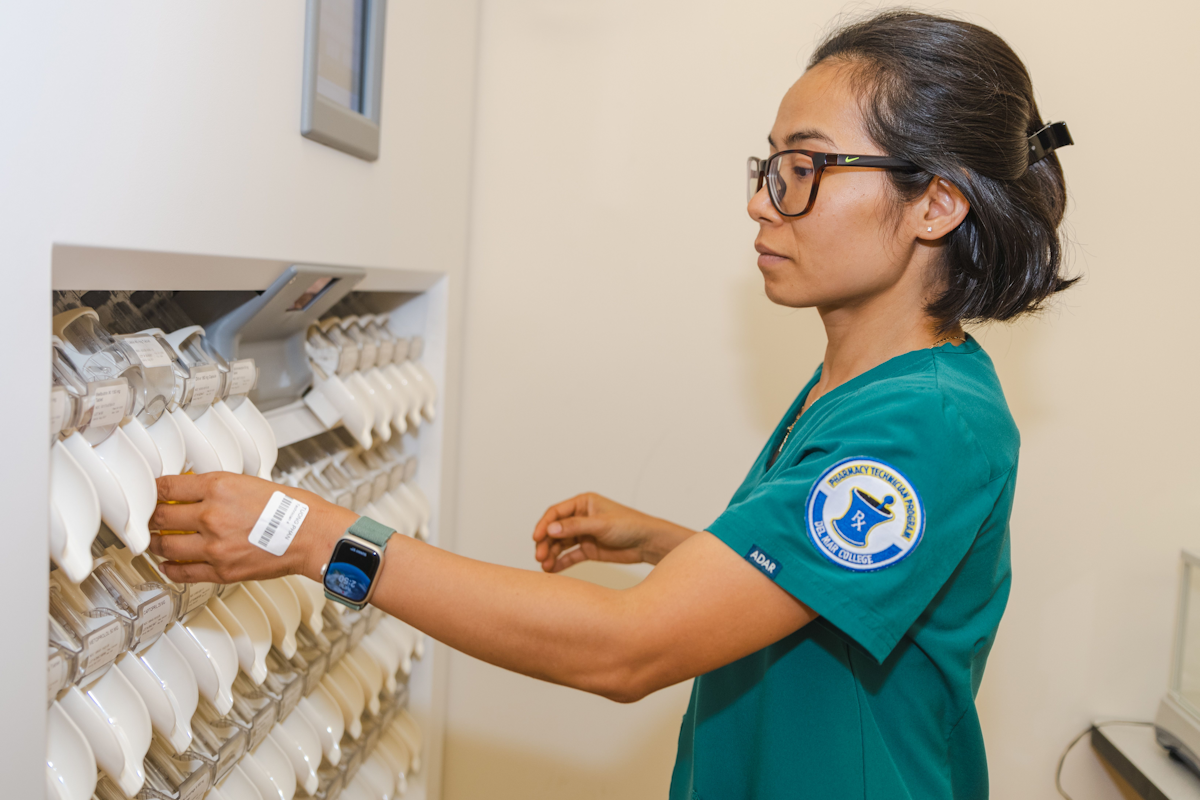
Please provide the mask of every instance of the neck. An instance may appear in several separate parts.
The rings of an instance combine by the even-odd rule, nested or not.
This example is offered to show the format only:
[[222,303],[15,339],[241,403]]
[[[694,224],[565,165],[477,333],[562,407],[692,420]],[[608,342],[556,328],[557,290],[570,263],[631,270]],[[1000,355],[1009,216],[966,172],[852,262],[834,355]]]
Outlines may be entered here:
[[910,303],[889,303],[887,297],[877,297],[856,307],[823,308],[819,309],[827,334],[827,345],[820,379],[814,390],[811,401],[894,357],[910,351],[928,348],[950,336],[951,344],[961,344],[965,335],[958,325],[943,333],[936,322],[924,314],[914,315]]

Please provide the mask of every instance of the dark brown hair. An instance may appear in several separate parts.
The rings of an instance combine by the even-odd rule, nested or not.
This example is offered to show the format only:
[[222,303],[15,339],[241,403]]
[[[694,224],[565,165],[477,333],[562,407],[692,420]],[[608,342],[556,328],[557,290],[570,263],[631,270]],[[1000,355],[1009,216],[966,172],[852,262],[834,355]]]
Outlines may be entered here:
[[991,31],[963,21],[894,8],[844,25],[825,38],[809,61],[809,68],[826,61],[845,61],[861,94],[867,132],[886,154],[918,164],[919,172],[889,172],[899,202],[908,202],[923,194],[936,174],[956,185],[972,206],[964,221],[946,237],[942,263],[946,289],[928,305],[927,311],[946,331],[963,321],[1006,320],[1040,308],[1045,300],[1078,280],[1061,275],[1063,247],[1058,230],[1064,214],[1067,192],[1060,162],[1054,153],[1029,166],[1027,137],[1043,127],[1026,67],[1005,41]]

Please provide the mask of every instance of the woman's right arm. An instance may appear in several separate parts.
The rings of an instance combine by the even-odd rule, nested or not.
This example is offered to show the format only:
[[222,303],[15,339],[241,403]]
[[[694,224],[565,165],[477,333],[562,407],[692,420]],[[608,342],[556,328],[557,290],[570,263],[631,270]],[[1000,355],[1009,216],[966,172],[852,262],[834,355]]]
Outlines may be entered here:
[[626,563],[657,563],[682,542],[694,535],[695,531],[632,509],[594,493],[585,493],[550,507],[536,525],[533,535],[536,557],[545,572],[554,573],[586,560]]

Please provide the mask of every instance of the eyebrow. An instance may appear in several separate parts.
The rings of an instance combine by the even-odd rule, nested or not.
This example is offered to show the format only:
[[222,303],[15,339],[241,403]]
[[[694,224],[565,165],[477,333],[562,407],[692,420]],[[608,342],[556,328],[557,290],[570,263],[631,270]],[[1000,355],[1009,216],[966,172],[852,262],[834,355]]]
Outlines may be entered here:
[[[812,129],[801,129],[791,133],[783,140],[786,146],[791,147],[802,141],[809,140],[821,141],[836,149],[836,145],[832,139],[827,135],[818,130]],[[777,148],[777,145],[769,134],[767,138],[770,147]]]

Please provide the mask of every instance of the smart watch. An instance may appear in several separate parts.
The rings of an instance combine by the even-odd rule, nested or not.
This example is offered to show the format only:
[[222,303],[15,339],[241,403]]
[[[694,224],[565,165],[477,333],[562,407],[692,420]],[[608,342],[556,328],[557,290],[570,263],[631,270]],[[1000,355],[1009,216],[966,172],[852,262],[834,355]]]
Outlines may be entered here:
[[322,569],[322,580],[326,598],[336,601],[356,610],[360,610],[368,604],[376,585],[376,579],[382,567],[386,545],[394,530],[362,515],[337,542],[328,561]]

